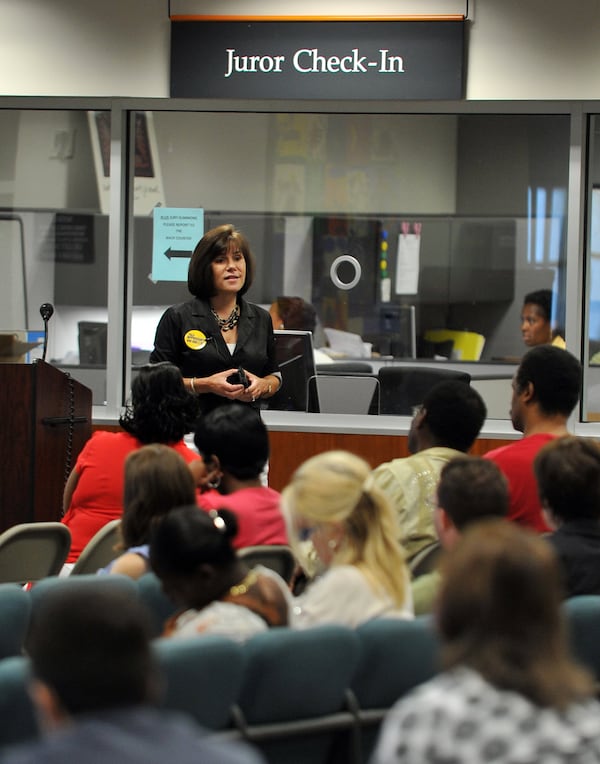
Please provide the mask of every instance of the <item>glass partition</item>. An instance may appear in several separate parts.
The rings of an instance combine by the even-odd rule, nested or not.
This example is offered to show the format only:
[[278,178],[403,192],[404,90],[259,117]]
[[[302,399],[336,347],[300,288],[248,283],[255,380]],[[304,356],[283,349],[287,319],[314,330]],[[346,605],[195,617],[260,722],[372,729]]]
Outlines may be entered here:
[[588,159],[587,198],[588,222],[586,234],[587,268],[587,309],[584,318],[584,330],[583,335],[587,341],[584,345],[584,354],[587,350],[586,380],[583,411],[583,419],[589,421],[600,421],[600,116],[592,115],[589,120],[589,155]]
[[94,404],[103,404],[106,399],[106,346],[108,245],[106,218],[102,215],[100,196],[104,176],[95,161],[96,127],[85,109],[4,109],[0,111],[0,253],[3,274],[0,280],[0,330],[3,335],[15,335],[20,343],[19,350],[30,349],[14,358],[4,355],[3,360],[29,361],[44,354],[44,319],[40,312],[40,305],[51,304],[54,313],[47,320],[46,360],[69,371],[78,380],[92,388]]
[[[136,176],[134,185],[133,292],[131,335],[134,362],[146,359],[153,345],[155,326],[166,306],[189,298],[180,262],[159,268],[153,256],[153,209],[202,210],[204,230],[229,221],[245,231],[257,260],[257,277],[248,298],[267,307],[279,295],[297,295],[314,304],[319,320],[313,344],[334,360],[369,360],[375,371],[383,364],[409,361],[468,364],[473,378],[495,374],[508,380],[525,347],[519,326],[524,295],[533,290],[552,289],[555,328],[564,328],[570,121],[569,114],[388,114],[153,111],[135,112],[136,161],[153,169],[146,182]],[[510,383],[499,415],[507,418]],[[352,339],[324,329],[355,334],[361,342],[352,345]]]

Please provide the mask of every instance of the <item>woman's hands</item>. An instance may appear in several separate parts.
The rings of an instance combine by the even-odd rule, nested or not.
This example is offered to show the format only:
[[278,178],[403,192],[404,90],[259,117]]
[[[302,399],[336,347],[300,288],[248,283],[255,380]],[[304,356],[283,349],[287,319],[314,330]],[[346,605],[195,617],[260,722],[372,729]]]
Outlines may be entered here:
[[255,376],[249,372],[245,372],[247,379],[250,384],[246,387],[240,383],[227,381],[231,377],[239,377],[238,368],[232,368],[208,377],[202,378],[194,378],[192,387],[195,393],[205,393],[209,392],[233,400],[237,400],[248,403],[268,397],[280,387],[278,377],[270,376],[263,378]]

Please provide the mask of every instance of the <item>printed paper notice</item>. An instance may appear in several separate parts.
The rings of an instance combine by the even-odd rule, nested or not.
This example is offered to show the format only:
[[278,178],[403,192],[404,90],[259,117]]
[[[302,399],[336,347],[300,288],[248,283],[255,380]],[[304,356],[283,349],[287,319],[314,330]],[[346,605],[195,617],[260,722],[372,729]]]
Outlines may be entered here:
[[420,236],[415,234],[407,234],[401,233],[398,238],[397,260],[396,269],[395,292],[400,295],[412,295],[417,294],[418,289],[420,254]]

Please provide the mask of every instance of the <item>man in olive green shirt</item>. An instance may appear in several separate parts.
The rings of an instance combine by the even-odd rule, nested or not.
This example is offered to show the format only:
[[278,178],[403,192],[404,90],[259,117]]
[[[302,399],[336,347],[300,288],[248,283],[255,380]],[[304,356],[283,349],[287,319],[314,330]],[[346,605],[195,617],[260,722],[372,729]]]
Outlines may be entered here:
[[[476,522],[483,522],[487,519],[507,517],[509,505],[508,482],[498,467],[487,459],[463,455],[449,463],[442,469],[437,489],[437,500],[434,512],[434,523],[442,548],[446,551],[453,547],[466,527]],[[415,615],[423,615],[432,611],[442,579],[438,569],[412,580],[412,589]]]
[[439,383],[426,394],[421,405],[415,411],[408,438],[408,445],[411,456],[396,459],[378,466],[373,473],[375,483],[389,498],[397,514],[400,528],[400,540],[405,550],[409,562],[421,549],[438,540],[433,521],[436,499],[436,490],[441,470],[449,461],[466,453],[472,445],[480,431],[487,413],[485,404],[477,391],[464,382],[451,380]]

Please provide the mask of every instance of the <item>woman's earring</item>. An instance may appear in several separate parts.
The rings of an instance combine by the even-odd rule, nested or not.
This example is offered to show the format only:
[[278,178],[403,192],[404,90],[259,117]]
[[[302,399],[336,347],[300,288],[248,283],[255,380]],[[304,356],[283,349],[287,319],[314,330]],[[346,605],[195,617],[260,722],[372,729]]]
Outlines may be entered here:
[[214,480],[210,481],[209,480],[207,484],[210,489],[216,489],[220,486],[221,482],[221,477],[222,476],[218,475],[217,476]]
[[328,547],[331,551],[335,551],[336,550],[338,545],[336,540],[332,539],[329,539],[327,543]]

